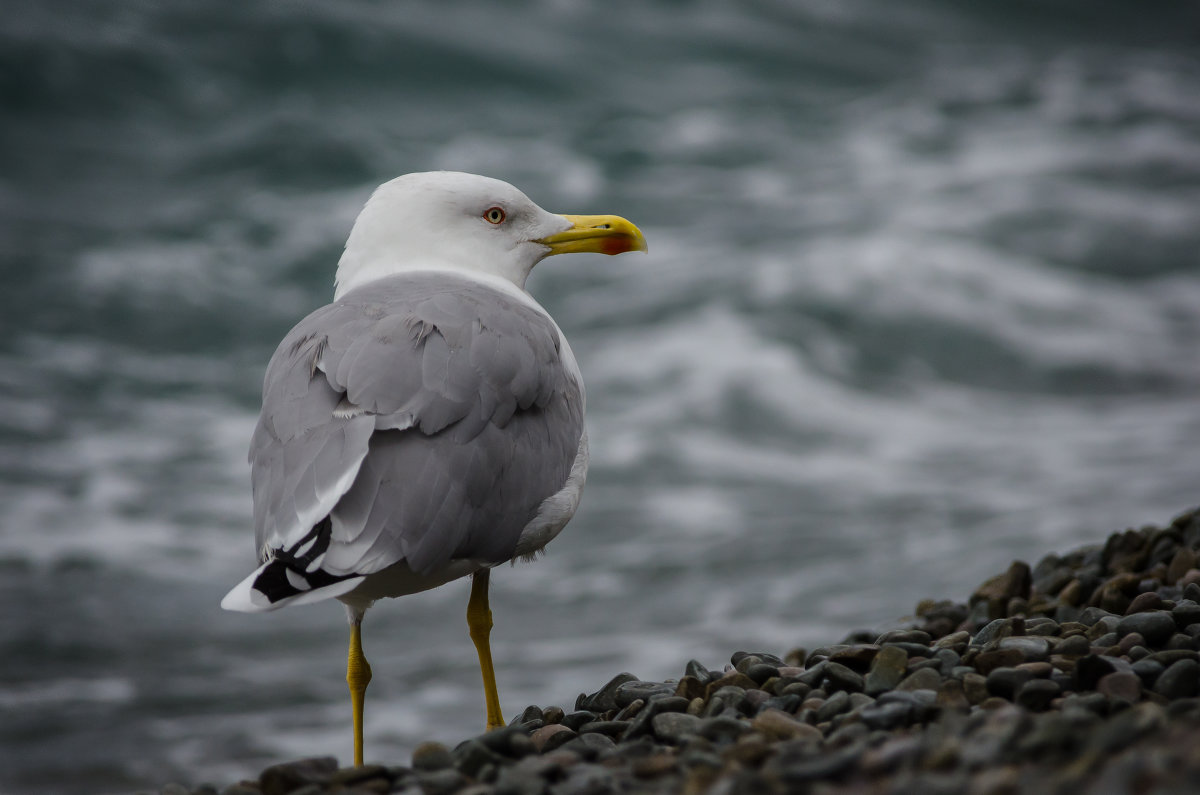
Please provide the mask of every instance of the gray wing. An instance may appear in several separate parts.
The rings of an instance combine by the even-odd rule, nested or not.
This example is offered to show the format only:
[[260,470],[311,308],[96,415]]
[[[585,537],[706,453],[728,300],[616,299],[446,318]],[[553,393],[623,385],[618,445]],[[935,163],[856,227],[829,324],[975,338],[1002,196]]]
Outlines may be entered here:
[[583,432],[583,387],[564,361],[558,330],[546,314],[472,279],[433,272],[392,277],[355,291],[304,318],[283,340],[269,364],[264,383],[263,408],[250,448],[257,543],[262,560],[275,559],[292,572],[277,571],[270,579],[299,591],[378,571],[404,558],[417,574],[432,573],[458,557],[497,563],[512,558],[521,532],[543,501],[565,485]]

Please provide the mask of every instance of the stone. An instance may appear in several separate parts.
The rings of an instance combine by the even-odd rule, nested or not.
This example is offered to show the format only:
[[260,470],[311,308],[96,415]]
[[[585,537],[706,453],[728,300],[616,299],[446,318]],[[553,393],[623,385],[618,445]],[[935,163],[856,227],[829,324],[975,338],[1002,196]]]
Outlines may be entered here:
[[583,725],[596,720],[600,717],[596,713],[589,710],[578,710],[571,713],[567,714],[561,719],[560,723],[570,729],[577,731]]
[[832,720],[836,716],[849,709],[850,705],[850,696],[845,690],[834,692],[817,710],[817,719],[818,723]]
[[1014,561],[1006,572],[995,576],[986,581],[973,593],[969,600],[969,605],[974,605],[980,602],[986,602],[990,605],[1002,603],[1007,604],[1008,600],[1015,597],[1026,599],[1030,598],[1032,583],[1032,574],[1029,565],[1020,561]]
[[769,663],[762,662],[747,667],[745,674],[757,684],[761,685],[769,679],[778,675],[778,667]]
[[1105,655],[1089,655],[1079,660],[1076,667],[1076,673],[1079,687],[1084,690],[1093,690],[1098,682],[1103,676],[1116,672],[1132,672],[1132,668],[1130,663],[1122,659]]
[[732,671],[709,683],[706,688],[705,699],[711,699],[714,694],[723,688],[732,686],[744,690],[757,688],[758,683],[744,674],[736,671]]
[[1152,690],[1168,699],[1189,698],[1197,695],[1200,682],[1200,663],[1189,659],[1182,659],[1175,662],[1165,669],[1158,677]]
[[864,677],[846,666],[837,662],[829,661],[825,667],[825,680],[827,684],[827,689],[833,689],[841,691],[860,692],[864,687]]
[[474,778],[478,778],[485,767],[490,765],[498,768],[504,765],[505,761],[504,757],[484,744],[480,739],[476,738],[461,743],[452,752],[457,769],[463,773]]
[[1033,678],[1029,672],[1012,667],[999,667],[992,670],[987,677],[987,688],[990,694],[1012,701],[1016,698],[1017,691]]
[[903,702],[890,702],[892,703],[877,704],[864,708],[860,713],[860,717],[865,724],[872,729],[881,730],[890,730],[907,724],[912,710],[911,705]]
[[539,753],[545,753],[553,750],[572,739],[578,736],[576,732],[560,723],[546,725],[534,731],[531,736],[534,747]]
[[313,784],[323,786],[328,783],[332,775],[338,768],[335,757],[313,757],[282,764],[272,765],[261,772],[259,779],[259,785],[264,795],[285,795],[304,786]]
[[628,706],[637,700],[648,701],[657,696],[675,696],[675,687],[664,683],[641,681],[626,681],[616,687],[613,696],[616,708],[620,709]]
[[965,712],[970,709],[970,702],[967,697],[962,682],[956,679],[946,679],[941,684],[937,692],[937,705],[944,709],[955,710]]
[[1023,684],[1017,692],[1015,702],[1019,706],[1034,712],[1041,712],[1048,708],[1053,700],[1061,694],[1061,688],[1056,682],[1045,679],[1031,679]]
[[443,744],[431,741],[422,743],[415,748],[412,755],[412,767],[416,770],[432,771],[452,767],[455,761],[449,749]]
[[1180,547],[1175,553],[1168,566],[1166,577],[1166,582],[1170,584],[1176,584],[1185,576],[1190,569],[1196,568],[1197,558],[1195,551],[1187,547]]
[[1121,699],[1130,703],[1135,703],[1140,700],[1142,692],[1142,682],[1136,672],[1115,672],[1101,677],[1096,686],[1096,690],[1111,699]]
[[704,697],[706,691],[707,679],[701,680],[691,675],[686,675],[679,680],[676,686],[675,695],[689,699]]
[[767,709],[759,713],[750,723],[751,728],[762,733],[770,739],[779,740],[805,739],[819,742],[822,738],[821,731],[812,726],[798,721],[790,715],[779,710]]
[[623,720],[611,720],[605,721],[601,720],[588,723],[580,727],[578,734],[600,733],[616,739],[623,735],[631,724],[631,721]]
[[619,708],[616,698],[616,692],[619,687],[627,683],[640,681],[634,674],[623,672],[614,677],[598,691],[590,695],[581,695],[576,703],[576,710],[583,710],[595,712],[605,712]]
[[678,712],[666,712],[654,716],[652,720],[653,731],[656,737],[666,742],[678,744],[688,737],[697,733],[701,723],[701,718]]
[[1006,667],[1014,667],[1019,664],[1026,661],[1022,652],[1016,649],[994,649],[996,650],[981,652],[975,658],[974,665],[979,672],[987,676],[994,668]]
[[977,673],[967,673],[962,680],[964,693],[971,705],[978,705],[988,698],[990,694],[987,688],[986,677]]
[[928,690],[935,691],[940,686],[941,678],[937,671],[929,668],[925,668],[914,672],[901,681],[895,689],[904,691],[923,690]]
[[1091,646],[1086,636],[1082,635],[1075,635],[1064,638],[1055,648],[1055,652],[1060,655],[1069,656],[1084,656],[1091,653]]
[[685,666],[685,676],[689,676],[695,678],[703,684],[707,684],[707,682],[720,676],[713,676],[711,672],[701,663],[694,659],[690,659]]
[[948,648],[956,650],[961,654],[968,646],[971,638],[970,633],[965,630],[961,630],[944,636],[934,643],[934,648]]
[[830,655],[829,660],[843,665],[857,672],[866,672],[872,661],[879,652],[881,647],[875,644],[856,644]]
[[1146,658],[1135,662],[1131,666],[1132,672],[1138,676],[1143,686],[1148,688],[1154,685],[1159,675],[1165,670],[1166,666],[1155,660]]
[[751,730],[749,722],[726,716],[718,716],[710,718],[703,719],[699,725],[696,734],[702,737],[717,743],[732,742],[745,733]]
[[1001,651],[1014,650],[1020,653],[1024,662],[1042,661],[1048,659],[1050,646],[1049,641],[1042,637],[1032,636],[1022,636],[1018,637],[1006,637],[999,640],[996,647]]
[[864,679],[864,688],[867,694],[874,695],[895,688],[903,679],[907,670],[908,654],[901,648],[894,646],[883,646],[872,660],[869,671]]
[[1120,637],[1135,632],[1143,636],[1150,645],[1155,646],[1160,645],[1170,638],[1176,631],[1175,621],[1170,613],[1164,610],[1153,610],[1153,611],[1133,613],[1122,618],[1115,629]]
[[1124,615],[1128,615],[1153,610],[1160,610],[1164,609],[1164,603],[1162,598],[1156,591],[1147,591],[1137,595],[1131,602]]

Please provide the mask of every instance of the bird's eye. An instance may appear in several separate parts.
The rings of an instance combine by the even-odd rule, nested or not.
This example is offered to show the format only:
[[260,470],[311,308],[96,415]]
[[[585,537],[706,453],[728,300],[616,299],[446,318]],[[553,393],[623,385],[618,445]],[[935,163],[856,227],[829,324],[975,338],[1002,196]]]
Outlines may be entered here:
[[503,222],[506,218],[506,214],[503,208],[496,206],[494,206],[485,211],[483,218],[492,224],[497,225]]

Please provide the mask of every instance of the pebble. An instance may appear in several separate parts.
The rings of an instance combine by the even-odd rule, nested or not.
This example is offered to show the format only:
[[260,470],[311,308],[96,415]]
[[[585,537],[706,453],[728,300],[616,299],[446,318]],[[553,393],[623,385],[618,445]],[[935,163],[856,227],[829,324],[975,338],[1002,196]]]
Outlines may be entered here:
[[831,661],[825,664],[824,672],[826,681],[833,689],[841,691],[860,692],[864,687],[864,677],[845,665]]
[[1152,646],[1156,646],[1164,642],[1176,632],[1176,622],[1170,613],[1164,610],[1153,610],[1144,612],[1138,612],[1126,616],[1119,621],[1116,630],[1119,637],[1137,632]]
[[[1112,791],[1180,792],[1200,776],[1200,647],[1200,513],[1188,513],[1165,528],[1150,527],[1113,534],[1106,543],[1046,557],[1032,568],[1018,561],[977,588],[968,604],[925,600],[911,623],[880,634],[857,631],[810,654],[795,648],[781,658],[768,651],[736,651],[723,671],[690,659],[678,680],[654,683],[624,672],[578,700],[570,714],[556,706],[525,708],[508,727],[468,739],[451,751],[439,743],[423,743],[413,752],[412,767],[339,768],[332,758],[307,759],[266,768],[257,780],[226,787],[225,795],[322,795],[396,792],[431,795],[601,795],[618,792],[732,795],[805,791],[827,795],[843,792],[1013,793],[1043,791],[1093,792],[1101,781]],[[168,784],[161,792],[182,795],[187,789]],[[200,787],[190,795],[215,795],[215,789]]]
[[696,733],[700,726],[702,719],[685,713],[667,712],[655,716],[652,721],[653,730],[656,737],[670,743],[679,743],[687,737]]
[[869,695],[875,695],[894,688],[901,682],[907,671],[908,656],[907,652],[897,646],[883,646],[873,660],[864,681],[865,692]]

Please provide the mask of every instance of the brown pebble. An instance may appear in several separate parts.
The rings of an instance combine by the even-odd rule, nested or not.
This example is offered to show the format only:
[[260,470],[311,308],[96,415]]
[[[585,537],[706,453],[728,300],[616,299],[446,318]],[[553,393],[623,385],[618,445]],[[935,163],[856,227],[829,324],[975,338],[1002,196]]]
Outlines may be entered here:
[[1124,615],[1128,615],[1154,610],[1160,610],[1164,607],[1162,598],[1155,591],[1149,591],[1137,595],[1131,602]]
[[[534,746],[539,752],[543,751],[551,740],[551,738],[564,732],[569,733],[572,737],[576,735],[574,731],[568,727],[561,724],[550,724],[542,727],[534,731],[531,736]],[[560,739],[559,744],[564,741]]]
[[705,696],[706,690],[706,683],[703,683],[694,676],[686,675],[680,679],[675,692],[675,696],[691,699]]
[[974,664],[977,670],[984,675],[999,667],[1014,667],[1024,661],[1024,656],[1018,649],[997,649],[992,651],[982,652],[976,657]]
[[986,677],[977,673],[969,673],[964,676],[962,681],[964,693],[971,705],[976,705],[980,704],[990,696],[986,683]]
[[721,753],[722,759],[727,762],[735,762],[752,767],[757,766],[772,750],[770,745],[763,736],[754,732],[749,732],[742,735],[730,746],[724,749]]
[[1182,547],[1177,550],[1170,563],[1167,570],[1166,578],[1167,584],[1176,584],[1192,569],[1196,567],[1197,559],[1195,551],[1187,547]]
[[742,673],[735,671],[731,671],[715,681],[708,684],[705,691],[704,697],[706,700],[723,687],[732,685],[738,687],[748,690],[753,689],[758,689],[758,685],[753,679]]
[[1200,569],[1196,568],[1191,568],[1184,575],[1177,583],[1179,587],[1184,588],[1188,585],[1195,582],[1200,582]]
[[751,722],[751,727],[771,739],[781,740],[802,739],[811,739],[818,742],[821,738],[821,732],[813,726],[798,721],[788,714],[778,709],[768,708],[759,713]]
[[1082,583],[1077,579],[1073,579],[1059,592],[1058,597],[1059,602],[1065,605],[1072,606],[1078,606],[1083,602],[1084,596]]
[[1141,681],[1137,675],[1131,672],[1114,672],[1101,677],[1096,686],[1096,690],[1111,699],[1119,698],[1134,704],[1140,700],[1142,692]]
[[1132,632],[1122,637],[1118,644],[1118,647],[1123,655],[1128,655],[1131,649],[1137,646],[1146,646],[1146,641],[1140,633]]
[[1011,702],[1003,698],[996,696],[991,696],[980,702],[979,707],[984,710],[989,711],[1005,708],[1012,708],[1013,706]]
[[1054,669],[1053,665],[1048,662],[1037,661],[1037,662],[1022,663],[1014,667],[1020,670],[1028,671],[1033,678],[1045,678],[1050,676]]
[[667,753],[659,753],[634,759],[631,765],[633,775],[640,778],[655,778],[673,772],[677,767],[677,760],[674,755]]
[[940,708],[966,712],[971,705],[964,691],[963,683],[955,679],[948,679],[943,681],[937,692],[937,703]]

